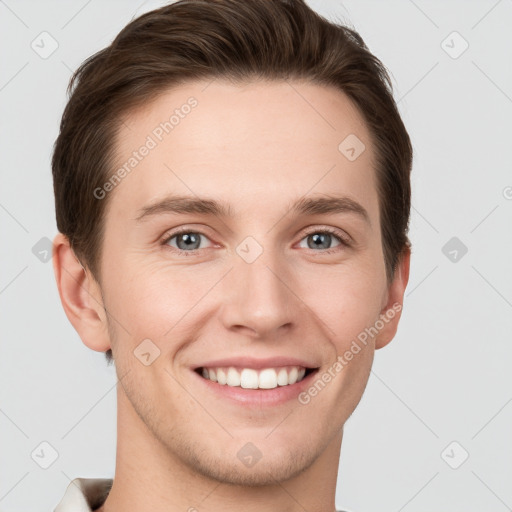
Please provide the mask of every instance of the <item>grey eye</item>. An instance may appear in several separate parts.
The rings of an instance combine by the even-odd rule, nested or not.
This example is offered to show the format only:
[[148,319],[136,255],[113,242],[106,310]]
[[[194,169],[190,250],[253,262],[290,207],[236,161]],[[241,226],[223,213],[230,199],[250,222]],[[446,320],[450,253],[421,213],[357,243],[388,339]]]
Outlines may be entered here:
[[307,240],[307,248],[314,249],[328,249],[333,248],[332,243],[335,242],[339,242],[335,245],[342,245],[339,239],[337,236],[327,232],[318,231],[318,232],[308,234],[303,240]]
[[[194,250],[199,248],[201,241],[201,237],[205,236],[195,232],[183,232],[175,235],[171,237],[167,243],[172,246],[185,251],[190,250]],[[171,242],[176,238],[176,246]]]

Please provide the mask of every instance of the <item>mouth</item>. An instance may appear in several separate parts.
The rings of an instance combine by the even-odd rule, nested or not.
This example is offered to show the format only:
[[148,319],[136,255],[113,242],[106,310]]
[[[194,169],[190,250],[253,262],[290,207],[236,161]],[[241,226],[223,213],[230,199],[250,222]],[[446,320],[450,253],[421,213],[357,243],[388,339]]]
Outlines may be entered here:
[[205,380],[218,385],[246,390],[273,390],[277,388],[292,387],[306,379],[311,375],[317,372],[319,368],[310,368],[302,366],[292,365],[286,366],[262,368],[247,368],[231,366],[227,367],[198,367],[193,370]]
[[232,405],[246,407],[254,407],[258,408],[282,405],[298,400],[300,393],[312,385],[313,380],[321,368],[320,361],[310,358],[299,358],[283,354],[264,358],[260,358],[244,355],[231,356],[202,362],[190,369],[197,386],[214,401],[220,400],[228,406]]

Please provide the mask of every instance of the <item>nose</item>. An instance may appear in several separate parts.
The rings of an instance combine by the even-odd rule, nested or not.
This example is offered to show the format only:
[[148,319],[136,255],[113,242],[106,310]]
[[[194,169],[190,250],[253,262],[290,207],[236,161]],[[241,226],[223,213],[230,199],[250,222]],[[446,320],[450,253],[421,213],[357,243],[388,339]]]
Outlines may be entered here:
[[293,292],[292,278],[286,271],[284,261],[279,261],[268,253],[264,252],[261,256],[251,263],[246,262],[242,258],[234,257],[234,267],[223,282],[223,299],[221,314],[222,321],[226,329],[242,332],[254,338],[274,338],[295,327],[299,318],[301,302]]

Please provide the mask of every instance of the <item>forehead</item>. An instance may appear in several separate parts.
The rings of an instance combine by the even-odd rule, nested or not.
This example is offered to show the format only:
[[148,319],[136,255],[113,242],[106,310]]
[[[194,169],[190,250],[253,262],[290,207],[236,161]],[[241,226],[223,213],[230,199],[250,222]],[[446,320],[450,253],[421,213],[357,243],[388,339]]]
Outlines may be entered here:
[[116,142],[116,169],[124,167],[127,175],[116,188],[113,200],[118,211],[127,214],[162,195],[171,193],[206,196],[230,192],[236,211],[291,201],[306,194],[345,193],[363,203],[371,216],[377,215],[373,148],[365,122],[358,110],[346,95],[334,88],[303,82],[254,82],[238,85],[217,79],[212,81],[192,82],[166,91],[150,102],[125,115]]

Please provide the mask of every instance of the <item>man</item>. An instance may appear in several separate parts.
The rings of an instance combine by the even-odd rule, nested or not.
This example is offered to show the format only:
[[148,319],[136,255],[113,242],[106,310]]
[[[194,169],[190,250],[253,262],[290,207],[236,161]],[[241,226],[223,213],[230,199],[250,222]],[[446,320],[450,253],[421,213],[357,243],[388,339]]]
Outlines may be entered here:
[[110,46],[87,60],[74,75],[52,161],[59,233],[54,239],[54,270],[64,310],[86,347],[105,352],[116,368],[118,411],[116,468],[114,478],[74,479],[56,510],[146,511],[298,511],[333,512],[343,426],[360,401],[370,373],[375,350],[387,345],[396,334],[409,273],[410,245],[407,237],[410,203],[411,144],[396,107],[386,71],[353,30],[327,22],[300,0],[181,1],[140,16],[123,29]]

